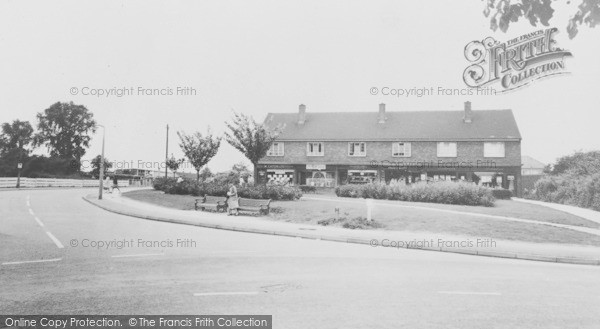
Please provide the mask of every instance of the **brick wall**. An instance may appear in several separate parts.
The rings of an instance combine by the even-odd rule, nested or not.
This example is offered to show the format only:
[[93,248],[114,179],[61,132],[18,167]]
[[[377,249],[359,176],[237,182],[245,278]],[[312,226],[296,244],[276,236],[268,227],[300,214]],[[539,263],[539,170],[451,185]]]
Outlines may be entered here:
[[260,163],[305,164],[309,163],[331,164],[370,165],[372,161],[382,162],[387,161],[394,163],[401,162],[416,162],[433,161],[437,164],[441,160],[445,165],[454,162],[469,162],[476,168],[478,160],[483,162],[491,159],[497,167],[512,166],[521,166],[521,151],[520,142],[505,142],[505,158],[484,158],[483,153],[484,149],[483,142],[457,142],[457,157],[437,157],[437,142],[411,142],[411,157],[392,157],[392,142],[366,142],[366,157],[360,157],[348,156],[348,142],[324,142],[324,156],[307,156],[307,142],[284,142],[284,157],[265,157]]

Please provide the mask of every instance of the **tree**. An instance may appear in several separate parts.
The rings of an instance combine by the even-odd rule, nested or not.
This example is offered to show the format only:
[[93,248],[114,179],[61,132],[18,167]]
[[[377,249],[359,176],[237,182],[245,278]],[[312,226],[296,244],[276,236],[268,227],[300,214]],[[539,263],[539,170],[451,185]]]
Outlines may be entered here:
[[[92,169],[90,173],[94,177],[99,177],[100,170],[101,156],[102,155],[97,155],[96,157],[91,160],[91,165]],[[112,164],[106,157],[104,159],[103,174],[105,178],[107,175],[108,169],[112,168]]]
[[197,174],[197,181],[200,181],[200,171],[204,165],[206,165],[216,154],[220,146],[221,137],[213,137],[213,136],[209,128],[205,137],[199,131],[191,135],[186,135],[183,131],[177,132],[180,140],[179,145],[185,155],[195,169]]
[[551,174],[554,175],[559,175],[567,173],[576,176],[586,176],[600,173],[600,151],[594,151],[586,152],[578,151],[573,154],[559,158],[553,166]]
[[228,143],[238,150],[248,158],[253,165],[254,179],[255,183],[258,182],[258,161],[266,156],[267,152],[281,131],[281,127],[276,127],[272,128],[265,125],[257,123],[253,118],[242,114],[235,113],[231,123],[225,122],[230,131],[225,133],[225,137]]
[[[486,0],[484,15],[490,18],[490,28],[495,32],[499,27],[502,32],[507,32],[510,22],[516,22],[525,17],[533,27],[540,23],[544,26],[549,26],[550,22],[554,15],[555,10],[552,6],[553,0]],[[576,13],[572,14],[567,26],[567,31],[571,39],[577,35],[578,31],[578,27],[585,24],[593,29],[600,21],[600,0],[580,0]],[[570,0],[564,0],[566,4],[570,4]]]
[[214,175],[211,170],[207,167],[205,167],[200,173],[200,179],[203,183],[204,182],[213,177],[214,177]]
[[24,148],[31,143],[33,139],[33,129],[30,123],[27,121],[14,120],[12,123],[3,123],[1,127],[0,142],[0,154],[5,153],[11,150],[20,150],[21,152],[26,151],[26,154],[30,152]]
[[84,105],[76,105],[72,102],[68,103],[57,102],[42,112],[37,114],[38,124],[38,133],[34,139],[35,145],[45,145],[48,149],[51,156],[75,159],[79,164],[82,157],[85,153],[91,139],[90,135],[96,132],[96,123],[91,112]]
[[176,173],[179,168],[185,161],[185,159],[175,159],[175,158],[172,153],[171,159],[170,157],[166,162],[166,166],[175,173]]

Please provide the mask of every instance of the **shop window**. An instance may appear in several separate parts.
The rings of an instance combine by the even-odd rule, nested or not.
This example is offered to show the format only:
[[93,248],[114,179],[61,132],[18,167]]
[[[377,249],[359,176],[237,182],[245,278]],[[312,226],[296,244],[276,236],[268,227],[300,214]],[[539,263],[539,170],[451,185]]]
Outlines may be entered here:
[[437,156],[440,157],[457,157],[457,143],[455,142],[438,142],[437,145]]
[[396,142],[392,144],[392,156],[395,157],[410,157],[411,155],[411,143],[403,142]]
[[267,156],[284,156],[284,143],[282,142],[277,142],[272,144],[267,153]]
[[366,143],[362,142],[350,142],[352,143],[348,143],[348,155],[351,156],[366,156]]
[[307,143],[307,156],[324,156],[324,146],[322,142],[311,142]]
[[484,157],[505,157],[505,143],[503,142],[485,142],[484,145]]

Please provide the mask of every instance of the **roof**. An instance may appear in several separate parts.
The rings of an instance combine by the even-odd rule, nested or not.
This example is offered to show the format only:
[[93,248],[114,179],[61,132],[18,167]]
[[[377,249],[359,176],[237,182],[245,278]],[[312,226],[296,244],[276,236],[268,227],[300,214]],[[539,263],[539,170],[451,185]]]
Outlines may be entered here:
[[464,111],[386,111],[386,123],[378,123],[378,112],[350,112],[306,113],[306,122],[302,125],[298,124],[298,113],[269,113],[264,123],[271,127],[283,125],[284,129],[277,140],[322,141],[349,141],[353,140],[362,141],[394,140],[415,141],[423,140],[432,141],[495,140],[520,140],[521,136],[511,110],[472,110],[472,123],[463,123]]
[[522,168],[544,168],[546,165],[543,163],[529,156],[525,155],[521,156]]

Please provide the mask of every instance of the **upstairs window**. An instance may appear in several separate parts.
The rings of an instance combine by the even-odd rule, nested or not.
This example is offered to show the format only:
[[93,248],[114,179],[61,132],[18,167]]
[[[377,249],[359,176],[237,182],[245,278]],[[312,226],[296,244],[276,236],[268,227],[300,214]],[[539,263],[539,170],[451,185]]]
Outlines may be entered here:
[[457,143],[455,142],[438,142],[437,145],[437,157],[457,157]]
[[410,157],[411,155],[411,143],[405,142],[394,142],[396,143],[392,143],[392,156],[395,157]]
[[311,142],[307,143],[307,156],[324,156],[324,146],[322,142]]
[[364,142],[350,142],[352,143],[348,143],[348,155],[351,156],[366,156],[366,143]]
[[284,156],[284,143],[282,142],[276,142],[272,144],[267,153],[267,156]]
[[498,157],[502,158],[505,157],[505,143],[503,142],[485,142],[484,145],[484,157]]

